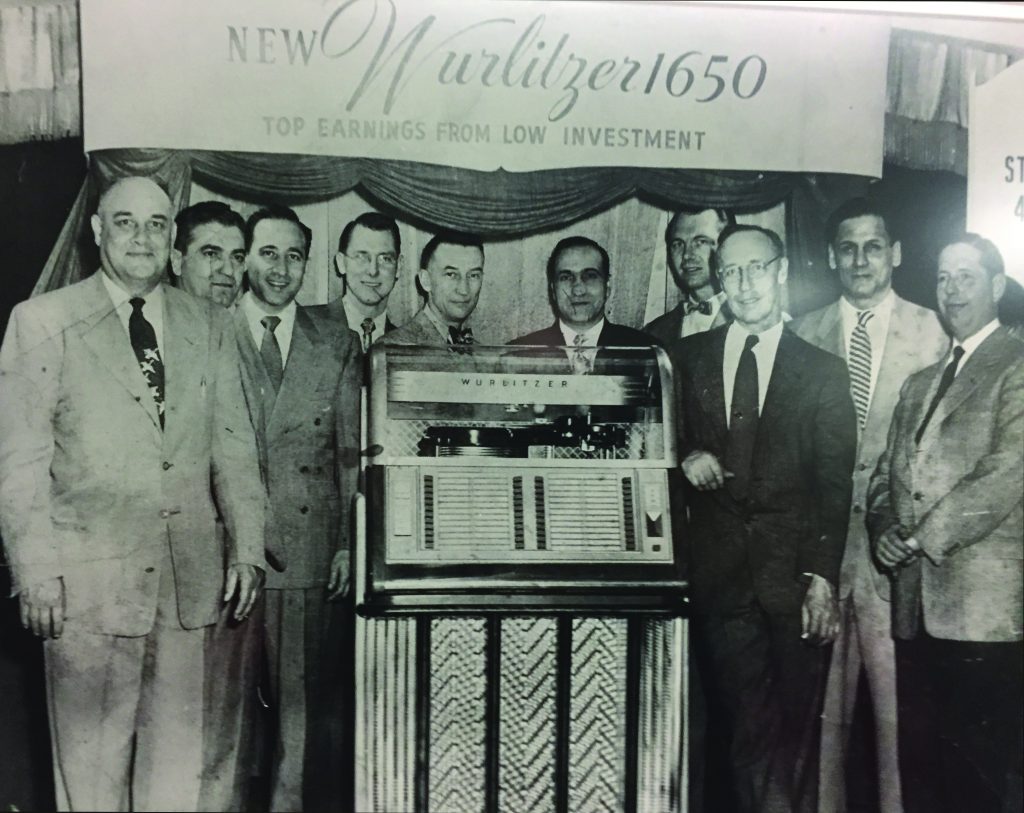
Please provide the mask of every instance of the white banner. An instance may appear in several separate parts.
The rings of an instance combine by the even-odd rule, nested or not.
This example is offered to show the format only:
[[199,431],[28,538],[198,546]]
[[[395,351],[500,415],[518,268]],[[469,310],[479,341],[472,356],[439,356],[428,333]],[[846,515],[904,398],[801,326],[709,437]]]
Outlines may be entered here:
[[140,2],[136,0],[81,0],[85,149],[130,147],[227,150],[401,159],[479,169],[532,170],[573,166],[629,166],[837,172],[877,176],[881,174],[888,42],[888,24],[861,16],[668,4],[441,0],[281,0]]

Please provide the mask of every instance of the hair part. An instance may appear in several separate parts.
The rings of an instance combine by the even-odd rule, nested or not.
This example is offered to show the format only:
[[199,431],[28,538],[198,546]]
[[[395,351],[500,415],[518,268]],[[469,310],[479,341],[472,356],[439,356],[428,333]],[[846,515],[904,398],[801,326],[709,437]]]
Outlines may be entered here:
[[479,249],[484,254],[483,242],[479,236],[468,233],[450,230],[446,230],[437,233],[429,240],[421,252],[420,261],[420,269],[425,271],[437,250],[442,244],[459,246]]
[[972,247],[979,253],[980,263],[987,273],[990,279],[1005,274],[1005,264],[1000,251],[993,242],[976,233],[964,231],[954,239],[945,242],[939,253],[956,244],[963,244]]
[[245,228],[245,221],[240,214],[231,208],[228,204],[218,201],[205,201],[187,207],[177,214],[175,221],[177,228],[174,248],[183,254],[187,251],[194,231],[201,226],[214,223],[228,228],[232,227],[237,228],[244,236]]
[[786,257],[786,250],[783,241],[775,231],[761,226],[750,224],[733,224],[724,229],[719,237],[717,253],[713,255],[716,273],[721,264],[720,255],[725,243],[730,238],[738,234],[747,233],[755,233],[761,235],[770,241],[774,251],[778,257]]
[[281,220],[291,222],[298,226],[304,238],[306,258],[308,259],[312,240],[312,231],[299,218],[295,211],[289,207],[276,204],[271,204],[259,209],[251,215],[246,222],[244,232],[245,249],[247,253],[252,247],[255,228],[262,220]]
[[597,251],[601,260],[601,270],[606,280],[610,278],[610,262],[609,255],[606,249],[594,240],[580,235],[576,235],[564,238],[557,243],[549,256],[546,267],[546,275],[549,283],[553,283],[557,272],[557,261],[562,252],[572,249],[591,249]]
[[671,240],[671,235],[679,219],[683,217],[693,217],[701,214],[706,211],[712,211],[716,216],[720,225],[725,228],[736,223],[735,215],[729,210],[721,208],[704,207],[700,208],[684,208],[677,211],[673,214],[668,223],[665,232],[664,239],[667,245]]
[[840,225],[845,221],[861,217],[876,217],[881,220],[889,239],[890,243],[895,243],[897,239],[892,230],[890,213],[887,207],[875,200],[865,197],[855,197],[846,201],[833,211],[826,222],[825,233],[827,245],[834,246]]
[[360,226],[375,232],[388,232],[392,236],[395,246],[396,254],[401,252],[401,239],[398,225],[394,219],[381,213],[371,211],[363,213],[346,225],[339,236],[338,251],[346,255],[355,227]]

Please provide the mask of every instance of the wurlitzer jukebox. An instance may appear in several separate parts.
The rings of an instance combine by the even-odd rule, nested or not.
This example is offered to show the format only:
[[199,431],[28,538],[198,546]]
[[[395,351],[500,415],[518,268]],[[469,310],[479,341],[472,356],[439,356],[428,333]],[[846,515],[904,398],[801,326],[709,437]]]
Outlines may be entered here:
[[360,811],[588,813],[680,813],[686,808],[686,640],[681,563],[669,512],[668,474],[676,463],[671,371],[663,351],[653,348],[601,348],[589,375],[574,375],[564,348],[383,346],[372,350],[366,441],[365,501],[360,502],[353,581],[356,601],[355,808]]
[[357,603],[366,613],[484,611],[493,607],[521,612],[561,610],[679,612],[683,582],[669,514],[668,470],[676,465],[671,371],[664,351],[656,348],[602,348],[592,375],[573,375],[563,348],[472,347],[460,353],[446,347],[384,346],[372,350],[368,429],[366,543],[357,554]]

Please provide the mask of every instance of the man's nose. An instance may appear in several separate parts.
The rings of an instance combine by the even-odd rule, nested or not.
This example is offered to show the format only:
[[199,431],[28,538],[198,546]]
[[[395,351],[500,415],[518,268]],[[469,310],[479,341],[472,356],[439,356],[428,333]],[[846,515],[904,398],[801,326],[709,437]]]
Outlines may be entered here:
[[366,265],[366,272],[368,276],[374,277],[379,276],[380,272],[380,268],[379,263],[375,258],[371,258],[370,262]]
[[456,282],[456,293],[462,296],[469,296],[469,280],[465,277],[459,277]]
[[583,277],[575,277],[573,280],[571,290],[574,295],[579,295],[585,293],[586,289],[586,286],[582,278]]
[[855,257],[855,265],[858,267],[862,267],[868,265],[868,260],[865,248],[863,247],[857,247]]

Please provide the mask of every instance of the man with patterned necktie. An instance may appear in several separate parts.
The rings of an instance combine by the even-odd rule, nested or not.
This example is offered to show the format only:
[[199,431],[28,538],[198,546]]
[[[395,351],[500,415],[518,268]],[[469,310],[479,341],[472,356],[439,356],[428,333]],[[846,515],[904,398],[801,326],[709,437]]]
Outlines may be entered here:
[[655,337],[664,347],[678,339],[706,331],[725,323],[731,318],[723,292],[716,292],[712,267],[720,233],[727,226],[736,222],[732,213],[725,210],[708,208],[678,211],[670,220],[665,235],[667,265],[677,286],[683,295],[682,301],[674,308],[645,326],[643,331]]
[[683,494],[688,512],[684,536],[688,546],[695,649],[708,695],[724,709],[736,810],[746,813],[809,813],[816,809],[818,730],[828,662],[827,648],[838,628],[835,592],[846,534],[856,439],[856,419],[844,363],[784,329],[781,304],[789,266],[782,240],[770,229],[736,225],[721,232],[716,270],[734,317],[733,323],[683,339],[672,347],[681,401],[680,457],[687,486]]
[[550,255],[546,269],[549,298],[556,316],[556,322],[551,326],[514,339],[510,344],[563,347],[574,374],[588,374],[594,372],[600,346],[650,346],[654,341],[646,334],[626,326],[613,323],[606,318],[605,312],[610,291],[610,263],[607,251],[597,242],[583,236],[572,236],[559,241]]
[[365,212],[347,224],[341,233],[334,261],[336,272],[343,282],[344,288],[342,296],[330,303],[329,308],[341,324],[354,330],[361,338],[363,353],[367,352],[374,341],[395,328],[387,313],[388,300],[400,273],[401,255],[401,238],[397,224],[391,217],[375,212]]
[[859,197],[842,204],[827,221],[826,233],[830,266],[837,272],[842,292],[838,301],[795,320],[792,329],[803,339],[846,360],[849,372],[852,396],[858,416],[858,450],[846,546],[839,581],[840,630],[833,651],[824,707],[821,746],[820,812],[842,811],[846,809],[845,778],[846,757],[859,677],[864,670],[874,713],[880,813],[900,813],[902,806],[897,757],[897,716],[894,651],[891,630],[889,581],[872,558],[865,522],[865,500],[868,481],[885,446],[890,422],[901,387],[908,376],[941,358],[949,343],[935,312],[903,300],[892,291],[892,274],[901,262],[901,243],[893,237],[890,221],[877,203]]
[[[202,767],[204,639],[225,601],[233,600],[237,620],[248,616],[262,583],[265,505],[253,428],[245,407],[237,349],[225,310],[167,285],[165,274],[174,231],[170,198],[153,180],[133,176],[117,181],[103,194],[91,223],[101,260],[101,271],[78,283],[34,298],[15,307],[0,353],[0,369],[34,396],[5,404],[18,435],[5,438],[0,477],[0,522],[24,625],[43,638],[57,810],[197,810]],[[218,514],[227,529],[226,539],[215,530]]]
[[304,278],[312,235],[291,208],[270,205],[250,215],[245,227],[246,269],[249,287],[234,315],[236,337],[244,366],[243,382],[257,436],[261,465],[269,494],[268,526],[279,542],[285,570],[268,572],[265,596],[265,656],[269,673],[268,701],[277,726],[270,777],[270,811],[329,810],[345,807],[345,766],[351,764],[350,729],[345,723],[344,686],[349,677],[353,615],[343,599],[349,586],[350,514],[358,467],[359,409],[362,357],[357,336],[334,318],[327,306],[303,307],[294,302]]
[[481,240],[477,236],[455,232],[442,232],[430,239],[422,251],[418,281],[427,298],[426,304],[408,323],[387,333],[383,340],[390,344],[419,345],[472,345],[475,341],[472,330],[467,323],[478,303],[484,276],[484,248]]

